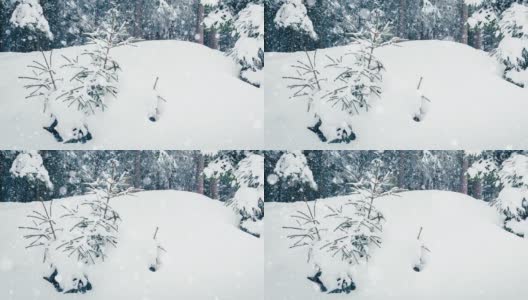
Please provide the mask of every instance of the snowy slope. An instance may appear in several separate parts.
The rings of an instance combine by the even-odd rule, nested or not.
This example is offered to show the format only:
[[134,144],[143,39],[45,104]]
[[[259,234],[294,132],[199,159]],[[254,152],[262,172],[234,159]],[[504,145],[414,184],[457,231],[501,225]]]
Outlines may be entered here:
[[[194,43],[175,41],[151,41],[138,43],[136,47],[125,46],[113,49],[112,54],[121,65],[118,99],[112,99],[108,111],[86,119],[87,125],[94,136],[93,140],[84,145],[65,145],[56,142],[51,134],[40,128],[49,120],[42,113],[43,107],[40,101],[23,99],[27,93],[22,87],[25,82],[16,77],[30,74],[26,67],[33,60],[41,58],[40,53],[0,53],[0,149],[20,148],[59,149],[65,148],[98,149],[151,149],[170,148],[187,149],[208,148],[251,149],[263,146],[263,91],[237,79],[238,68],[231,58],[220,52]],[[159,121],[155,123],[148,121],[147,114],[156,76],[160,77],[157,89],[167,101]],[[54,62],[57,66],[63,64],[62,55],[73,57],[81,53],[86,46],[54,50]]]
[[[57,293],[50,284],[42,279],[39,272],[44,268],[41,251],[34,249],[25,250],[26,243],[17,227],[27,223],[25,217],[31,210],[39,207],[39,203],[20,204],[16,203],[0,203],[0,298],[5,300],[46,299],[95,299],[99,300],[128,299],[263,299],[263,241],[236,228],[233,211],[219,202],[195,193],[172,191],[152,191],[112,200],[113,206],[120,213],[123,220],[120,227],[118,248],[110,251],[108,260],[87,271],[94,289],[83,295],[62,295]],[[148,271],[151,241],[156,226],[160,227],[158,239],[167,252],[162,258],[161,268],[155,273]],[[55,200],[54,208],[61,204],[73,205],[80,197]]]
[[[288,82],[281,77],[287,76],[296,60],[305,58],[305,53],[270,53],[266,55],[265,127],[265,141],[267,146],[274,149],[283,148],[307,149],[318,148],[389,149],[481,149],[528,148],[528,120],[524,114],[528,109],[528,89],[522,89],[502,79],[500,65],[486,53],[458,43],[442,41],[412,41],[378,49],[376,55],[384,64],[387,70],[384,76],[382,97],[368,114],[354,117],[353,126],[358,138],[349,145],[326,145],[320,142],[316,135],[306,129],[311,120],[306,110],[306,105],[300,98],[289,99],[292,93],[286,87]],[[411,119],[416,111],[417,85],[423,75],[422,92],[432,101],[428,114],[420,124]],[[348,51],[347,47],[318,50],[319,65],[324,65],[325,54],[339,56]]]
[[[299,248],[289,249],[290,241],[286,238],[287,232],[282,228],[289,220],[289,215],[305,206],[302,202],[288,204],[278,203],[266,203],[266,213],[265,234],[267,238],[265,249],[265,261],[266,299],[274,300],[289,299],[423,299],[452,299],[456,300],[479,299],[525,299],[528,288],[526,284],[528,240],[520,238],[502,229],[496,211],[482,202],[462,194],[440,191],[416,191],[404,193],[399,197],[378,198],[375,204],[383,213],[387,221],[384,226],[382,248],[376,248],[368,265],[357,270],[356,283],[357,289],[349,294],[323,294],[305,278],[310,267],[306,262],[306,249]],[[416,239],[420,226],[423,226],[422,239],[431,252],[428,264],[419,274],[411,269],[416,256]],[[346,197],[319,200],[319,213],[322,213],[323,203],[332,204],[344,203]]]

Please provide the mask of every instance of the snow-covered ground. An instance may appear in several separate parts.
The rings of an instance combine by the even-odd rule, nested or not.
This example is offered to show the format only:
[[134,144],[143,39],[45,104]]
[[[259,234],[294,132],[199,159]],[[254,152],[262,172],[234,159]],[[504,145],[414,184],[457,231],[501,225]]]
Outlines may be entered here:
[[[376,100],[372,110],[368,113],[353,117],[352,126],[358,138],[349,144],[324,144],[305,127],[314,125],[303,99],[298,98],[290,99],[292,91],[287,88],[288,81],[282,78],[291,75],[291,65],[300,59],[305,59],[305,53],[266,53],[265,128],[265,142],[267,147],[273,149],[291,148],[296,149],[344,148],[357,149],[501,149],[528,147],[528,121],[524,112],[528,110],[528,89],[523,89],[502,79],[502,68],[488,53],[458,43],[443,41],[413,41],[376,49],[376,55],[384,64],[387,71],[383,74],[382,95],[381,100]],[[417,88],[420,77],[424,77],[421,86],[422,93],[431,100],[429,112],[421,123],[413,122],[413,116],[417,109]],[[340,56],[348,50],[347,46],[318,50],[319,65],[324,65],[325,55]]]
[[[86,144],[64,144],[56,142],[52,135],[41,128],[50,125],[48,117],[42,113],[44,105],[37,99],[24,99],[28,93],[22,86],[27,83],[17,77],[31,75],[27,67],[31,62],[42,58],[40,53],[0,53],[0,148],[5,149],[65,149],[157,149],[166,148],[189,149],[255,149],[263,146],[263,89],[257,88],[238,79],[239,70],[235,62],[223,53],[194,43],[175,41],[150,41],[137,43],[137,47],[126,46],[113,49],[110,54],[120,63],[122,70],[119,74],[119,93],[117,99],[110,98],[109,106],[106,111],[87,118],[86,123],[94,138]],[[154,123],[148,120],[149,110],[152,106],[152,89],[158,76],[157,92],[166,100],[159,120]],[[62,54],[72,58],[82,52],[87,46],[65,48],[54,51],[53,62],[57,67],[63,64]]]
[[[528,291],[526,280],[528,265],[526,258],[528,251],[528,241],[502,229],[498,213],[485,203],[463,194],[440,191],[414,191],[400,194],[401,197],[392,196],[376,199],[375,205],[386,216],[381,248],[373,248],[369,263],[357,269],[354,280],[358,288],[350,294],[323,294],[305,277],[311,272],[305,248],[289,248],[291,241],[286,238],[287,232],[282,227],[291,223],[290,215],[305,208],[305,203],[266,203],[265,243],[265,264],[266,298],[271,300],[294,299],[444,299],[466,300],[471,299],[524,299]],[[420,227],[423,227],[422,240],[431,252],[425,268],[419,273],[412,270],[417,255],[416,240]],[[345,203],[347,196],[318,201],[320,215],[325,203],[337,205]]]
[[[27,243],[18,227],[27,224],[26,215],[40,207],[41,203],[0,203],[0,291],[0,299],[11,300],[40,299],[95,299],[100,300],[123,299],[241,299],[264,299],[263,252],[263,239],[259,239],[238,229],[233,210],[222,203],[195,193],[172,191],[151,191],[114,199],[110,203],[120,214],[122,219],[117,249],[110,249],[107,260],[88,269],[87,273],[94,289],[83,295],[69,294],[58,294],[50,284],[42,279],[41,273],[46,269],[42,261],[42,249],[24,249]],[[155,229],[159,226],[157,239],[167,252],[162,257],[161,267],[154,273],[148,270],[152,252],[152,239]],[[61,204],[72,205],[79,201],[80,197],[55,200],[54,209],[59,209]]]

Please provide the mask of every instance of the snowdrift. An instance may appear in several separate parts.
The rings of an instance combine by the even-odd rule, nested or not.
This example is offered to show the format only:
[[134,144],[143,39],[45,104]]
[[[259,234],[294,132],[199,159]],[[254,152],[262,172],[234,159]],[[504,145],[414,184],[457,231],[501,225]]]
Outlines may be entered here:
[[[34,60],[41,59],[41,53],[0,53],[0,149],[22,148],[61,149],[162,149],[175,148],[182,149],[236,149],[247,149],[263,146],[263,91],[238,79],[239,69],[234,61],[223,53],[194,43],[177,41],[150,41],[137,43],[137,47],[127,46],[112,49],[112,56],[120,63],[122,70],[119,74],[119,93],[117,99],[110,98],[108,110],[87,118],[86,123],[94,138],[86,144],[63,144],[56,142],[51,134],[43,130],[42,126],[49,126],[49,118],[42,114],[43,104],[35,99],[25,99],[27,92],[22,86],[27,83],[17,77],[32,74],[26,67]],[[148,120],[153,88],[156,77],[160,77],[156,89],[166,101],[158,121],[154,123]],[[64,63],[61,54],[73,58],[90,45],[54,50],[54,65],[58,67]]]
[[[386,70],[383,76],[382,94],[381,99],[375,100],[372,109],[369,113],[353,117],[353,128],[358,138],[349,144],[324,144],[305,127],[313,125],[311,116],[307,112],[306,102],[299,98],[289,99],[293,92],[287,88],[288,81],[282,78],[291,74],[291,65],[300,59],[305,59],[305,53],[266,53],[267,62],[265,101],[265,144],[271,148],[319,149],[330,148],[375,149],[499,149],[528,147],[528,121],[524,113],[528,108],[528,89],[523,89],[502,79],[502,68],[489,54],[462,44],[443,41],[412,41],[377,49],[376,56],[384,63]],[[427,114],[422,122],[415,122],[412,117],[417,110],[417,87],[422,76],[421,93],[431,100]],[[348,51],[349,46],[318,50],[319,66],[325,65],[325,55],[339,56]]]
[[[108,260],[87,270],[94,289],[83,295],[73,294],[58,294],[53,287],[40,276],[40,271],[45,270],[40,249],[24,249],[26,243],[17,227],[27,222],[24,217],[32,210],[39,208],[40,203],[0,203],[0,298],[21,300],[28,299],[95,299],[99,300],[124,299],[263,299],[263,240],[243,232],[236,227],[236,218],[232,210],[219,202],[195,193],[172,191],[151,191],[114,199],[111,204],[120,213],[123,220],[120,226],[118,249],[110,249]],[[153,232],[158,225],[160,229],[156,238],[167,251],[163,256],[161,268],[155,273],[148,271]],[[82,196],[55,200],[54,206],[67,205],[79,200]]]
[[[377,199],[375,204],[386,217],[381,248],[373,248],[372,257],[368,264],[358,268],[355,280],[357,289],[349,294],[322,294],[315,285],[305,278],[311,267],[306,262],[306,248],[289,248],[290,240],[286,238],[287,232],[282,228],[289,220],[289,216],[296,211],[305,207],[305,203],[266,203],[265,234],[267,238],[265,249],[265,261],[266,299],[439,299],[524,299],[528,289],[525,280],[528,271],[528,262],[525,258],[528,250],[528,240],[520,238],[502,229],[499,214],[485,203],[463,194],[440,191],[416,191],[403,193],[398,197],[393,196]],[[422,239],[431,252],[428,263],[420,273],[412,270],[416,257],[416,241],[419,228],[423,226]],[[347,196],[318,201],[320,212],[325,202],[330,205],[344,203]]]

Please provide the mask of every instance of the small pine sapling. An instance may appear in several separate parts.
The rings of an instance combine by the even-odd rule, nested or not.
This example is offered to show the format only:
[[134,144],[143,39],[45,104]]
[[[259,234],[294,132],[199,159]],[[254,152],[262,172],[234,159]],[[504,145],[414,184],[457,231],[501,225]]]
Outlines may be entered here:
[[119,230],[119,224],[121,220],[119,213],[110,205],[110,200],[116,197],[128,195],[136,191],[128,185],[127,181],[126,172],[118,174],[117,170],[118,166],[118,162],[114,160],[109,160],[110,173],[105,174],[94,182],[88,184],[88,191],[95,196],[86,200],[75,208],[71,209],[64,207],[67,212],[63,217],[75,220],[69,230],[71,234],[67,240],[59,247],[70,256],[75,254],[78,260],[85,264],[96,264],[98,259],[104,261],[107,255],[107,246],[117,247],[117,237]]
[[162,263],[162,255],[167,252],[161,245],[157,238],[158,230],[159,232],[159,227],[156,227],[153,237],[154,248],[153,253],[152,252],[153,257],[152,261],[149,266],[149,270],[152,272],[156,272],[161,267]]
[[116,98],[118,91],[117,85],[119,80],[118,73],[121,69],[119,63],[110,55],[110,51],[114,48],[131,44],[134,40],[128,36],[126,28],[126,23],[118,23],[119,11],[115,8],[111,8],[105,17],[106,21],[98,28],[93,32],[87,34],[88,43],[95,45],[89,50],[85,50],[82,55],[89,58],[89,64],[82,63],[78,57],[74,59],[66,59],[68,63],[63,66],[77,70],[69,81],[74,85],[59,97],[71,105],[75,105],[79,111],[82,111],[87,114],[95,114],[98,109],[104,111],[107,106],[105,98],[108,94]]
[[423,94],[422,90],[421,90],[423,79],[423,77],[420,77],[416,92],[417,92],[417,103],[418,107],[417,111],[414,115],[413,120],[417,122],[419,122],[423,121],[428,111],[429,113],[431,100]]
[[129,195],[139,191],[139,190],[133,187],[129,183],[130,180],[127,172],[118,172],[119,162],[113,159],[108,162],[110,173],[106,173],[95,181],[87,184],[88,192],[95,195],[98,202],[102,203],[97,206],[103,209],[103,218],[108,218],[115,219],[118,218],[111,213],[110,200],[114,198]]
[[374,207],[375,198],[392,195],[400,191],[393,187],[391,173],[383,171],[383,165],[381,160],[375,158],[370,169],[364,174],[365,178],[353,184],[354,195],[344,205],[336,206],[326,205],[322,213],[316,213],[316,201],[312,209],[307,203],[307,211],[299,211],[291,217],[296,224],[285,228],[294,232],[287,237],[293,240],[292,247],[308,247],[308,261],[313,267],[314,273],[307,278],[317,284],[321,292],[338,293],[349,293],[357,287],[352,276],[354,266],[368,262],[371,255],[372,247],[381,247],[381,236],[384,219],[383,214]]
[[[336,69],[330,81],[333,85],[329,92],[324,95],[326,99],[335,105],[339,105],[342,110],[352,114],[359,114],[361,110],[368,112],[371,106],[370,101],[371,96],[380,97],[382,92],[380,85],[382,81],[382,73],[385,69],[383,63],[375,56],[374,51],[378,48],[391,45],[400,40],[392,36],[391,29],[391,22],[384,22],[384,12],[378,9],[374,9],[370,14],[362,30],[356,33],[346,34],[350,37],[357,48],[341,57],[335,58],[327,56],[330,62],[326,67]],[[347,63],[347,56],[351,56],[353,59],[351,63]]]
[[367,205],[369,209],[367,217],[371,217],[371,210],[374,206],[375,199],[387,196],[397,196],[397,193],[401,192],[402,190],[394,186],[392,172],[388,171],[384,172],[384,164],[382,160],[378,159],[374,159],[371,163],[370,170],[367,170],[366,173],[358,182],[350,183],[350,185],[354,193],[359,195],[365,201],[367,201]]
[[[35,61],[27,67],[32,69],[32,75],[19,77],[19,78],[30,82],[23,87],[29,90],[29,94],[25,98],[36,98],[41,99],[44,105],[43,112],[49,116],[49,125],[42,127],[47,131],[52,134],[57,142],[73,143],[78,142],[85,143],[93,138],[83,121],[79,121],[77,125],[71,128],[71,132],[61,132],[59,122],[59,117],[63,119],[64,115],[60,116],[56,114],[56,107],[60,106],[58,101],[65,95],[63,90],[65,86],[64,79],[58,76],[58,73],[53,64],[53,51],[51,51],[48,58],[44,52],[41,52],[43,61]],[[69,59],[70,64],[72,63]],[[60,67],[64,68],[65,66]]]
[[31,65],[26,66],[31,70],[32,74],[25,76],[21,76],[18,78],[29,82],[23,86],[28,90],[28,95],[24,98],[28,99],[33,98],[40,99],[43,103],[43,113],[50,113],[50,125],[43,127],[44,129],[52,134],[56,141],[63,142],[63,139],[56,129],[58,122],[57,118],[52,113],[48,112],[48,107],[51,101],[55,101],[58,96],[58,92],[60,85],[62,82],[62,78],[59,78],[53,64],[53,51],[50,51],[48,58],[43,51],[41,51],[42,61],[34,60]]
[[366,67],[369,69],[376,69],[380,70],[383,69],[383,64],[378,60],[374,54],[374,51],[378,48],[395,44],[401,42],[402,40],[392,34],[392,24],[390,21],[386,21],[385,13],[379,9],[374,9],[370,14],[370,15],[366,22],[360,31],[356,33],[350,33],[346,35],[351,37],[353,41],[361,46],[360,54],[366,56]]
[[349,143],[357,138],[352,128],[352,117],[361,113],[369,111],[373,97],[380,97],[382,92],[381,86],[384,67],[381,61],[375,56],[374,52],[376,48],[391,45],[399,40],[390,35],[390,23],[383,22],[383,12],[376,10],[371,13],[370,19],[366,24],[364,29],[358,33],[348,34],[353,40],[355,45],[353,50],[340,57],[333,57],[326,55],[328,63],[322,67],[318,67],[317,52],[312,55],[306,53],[307,60],[303,61],[299,60],[292,67],[294,74],[283,77],[291,82],[287,87],[293,90],[292,98],[298,97],[306,100],[309,112],[313,114],[313,124],[307,128],[316,134],[322,142],[333,143]]
[[313,115],[313,125],[308,126],[307,129],[316,134],[322,142],[337,143],[343,142],[347,143],[355,139],[355,135],[352,130],[352,127],[346,122],[342,122],[336,126],[330,126],[333,122],[331,116],[331,110],[333,106],[329,108],[325,103],[323,96],[328,93],[327,89],[329,80],[326,76],[326,72],[324,72],[317,66],[317,51],[313,51],[313,57],[309,52],[305,52],[306,60],[299,60],[291,66],[294,73],[293,75],[282,77],[290,82],[287,87],[293,91],[292,98],[298,98],[305,99],[307,104],[307,111]]
[[152,106],[149,112],[148,117],[151,122],[157,122],[162,112],[163,108],[162,105],[168,101],[160,95],[157,89],[159,78],[160,77],[156,77],[153,88],[153,93],[151,101]]
[[429,259],[430,255],[431,252],[425,244],[424,244],[422,236],[423,227],[420,227],[417,238],[416,242],[417,242],[418,253],[417,254],[417,258],[412,269],[416,272],[420,272],[424,269],[430,258]]
[[78,274],[72,277],[66,276],[65,281],[62,277],[63,273],[68,274],[67,266],[62,262],[65,258],[60,255],[60,245],[62,237],[66,232],[60,224],[61,217],[55,217],[53,210],[53,200],[49,201],[49,208],[41,198],[42,211],[33,210],[27,217],[33,223],[28,226],[22,226],[18,228],[29,232],[22,236],[30,242],[25,248],[39,247],[43,247],[43,263],[49,264],[49,275],[42,277],[47,281],[60,293],[84,293],[92,289],[91,285],[84,274]]
[[369,261],[371,246],[381,247],[381,238],[383,215],[363,199],[350,199],[347,203],[338,207],[327,205],[322,213],[317,213],[315,200],[313,207],[306,203],[306,210],[297,212],[291,216],[295,225],[283,227],[292,232],[287,237],[293,241],[292,247],[308,247],[308,262],[312,265],[314,272],[307,278],[316,284],[321,292],[336,293],[349,293],[357,288],[352,278],[352,267]]

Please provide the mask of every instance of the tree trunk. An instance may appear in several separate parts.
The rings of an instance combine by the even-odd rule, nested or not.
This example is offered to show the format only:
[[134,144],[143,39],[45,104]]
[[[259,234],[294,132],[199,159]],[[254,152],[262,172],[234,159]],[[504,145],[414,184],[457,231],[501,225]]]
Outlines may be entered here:
[[212,28],[210,31],[209,35],[210,37],[210,48],[217,50],[219,49],[218,33],[217,33],[216,29]]
[[134,10],[134,27],[133,31],[134,37],[139,38],[143,38],[142,25],[142,21],[144,5],[143,0],[136,0]]
[[399,3],[399,17],[398,32],[400,37],[402,38],[406,38],[406,0],[400,0]]
[[[4,187],[3,182],[4,162],[5,158],[3,153],[4,152],[0,150],[0,202],[4,202],[3,195],[3,191]],[[1,51],[1,47],[0,49]]]
[[401,149],[398,153],[398,178],[397,176],[398,183],[398,187],[403,189],[404,188],[405,178],[405,170],[404,155],[404,151],[401,151]]
[[218,179],[213,177],[212,179],[211,177],[210,187],[211,191],[211,195],[212,199],[219,199],[218,184]]
[[475,48],[481,50],[482,50],[483,47],[482,42],[482,32],[480,28],[478,27],[476,27],[475,30]]
[[474,182],[473,188],[474,192],[474,197],[477,199],[482,199],[482,191],[483,187],[482,184],[482,180],[478,178],[476,178]]
[[4,1],[0,1],[0,52],[4,51],[4,47],[3,43],[4,36],[3,36],[5,31],[3,27],[4,23],[3,15],[5,10],[4,5]]
[[[39,181],[37,179],[34,184],[34,188],[35,196],[33,201],[38,201],[42,200],[40,193],[39,185]],[[30,200],[29,199],[25,199],[26,202]]]
[[196,192],[200,194],[204,194],[204,177],[203,170],[204,172],[205,159],[202,153],[198,152],[196,156]]
[[204,5],[198,0],[197,3],[197,16],[195,32],[195,39],[196,43],[203,44],[204,44],[204,28],[203,24],[204,16]]
[[467,22],[469,15],[468,5],[466,4],[465,4],[464,0],[461,0],[461,11],[460,28],[461,32],[460,35],[460,39],[461,43],[466,44],[468,44],[468,26]]
[[464,194],[468,194],[468,185],[467,172],[469,165],[468,157],[463,153],[461,170],[460,179],[460,192]]
[[134,168],[134,179],[133,183],[135,188],[141,188],[141,167],[142,155],[142,151],[136,151],[135,155]]

